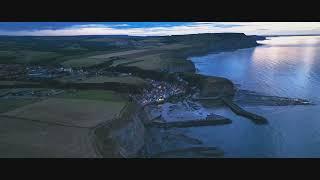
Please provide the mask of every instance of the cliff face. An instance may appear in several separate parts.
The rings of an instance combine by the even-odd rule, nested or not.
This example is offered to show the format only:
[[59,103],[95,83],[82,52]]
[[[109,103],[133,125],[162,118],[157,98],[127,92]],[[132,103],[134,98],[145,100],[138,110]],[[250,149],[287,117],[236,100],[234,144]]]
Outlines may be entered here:
[[235,88],[233,82],[225,78],[221,77],[207,76],[199,74],[191,73],[183,73],[179,76],[189,83],[190,86],[195,86],[199,88],[201,97],[205,97],[224,96],[228,96],[232,97],[235,93]]
[[205,97],[224,96],[234,96],[235,92],[235,88],[233,83],[229,80],[225,78],[219,77],[204,77],[200,87],[200,96]]
[[113,158],[121,158],[136,157],[138,153],[143,147],[145,143],[145,128],[143,123],[148,116],[146,116],[144,111],[137,105],[133,104],[128,104],[126,108],[124,108],[118,119],[114,120],[111,124],[102,125],[94,130],[94,134],[95,146],[97,147],[97,151],[101,154],[102,157]]
[[206,34],[183,35],[179,36],[172,36],[168,38],[170,42],[181,43],[190,45],[190,47],[185,49],[174,52],[175,56],[180,57],[186,58],[192,56],[203,55],[209,53],[227,51],[245,48],[256,47],[254,46],[260,45],[256,41],[265,38],[260,36],[248,36],[242,33],[210,33]]

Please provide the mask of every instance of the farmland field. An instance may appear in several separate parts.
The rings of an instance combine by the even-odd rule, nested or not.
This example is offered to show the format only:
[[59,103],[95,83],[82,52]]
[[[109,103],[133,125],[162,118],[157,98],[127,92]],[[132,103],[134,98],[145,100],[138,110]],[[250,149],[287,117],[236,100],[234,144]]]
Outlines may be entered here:
[[62,63],[63,66],[70,67],[86,67],[103,63],[109,61],[111,57],[128,55],[132,54],[139,53],[147,51],[146,49],[141,49],[143,50],[132,50],[117,52],[105,54],[103,54],[92,56],[81,58],[71,59],[66,61]]
[[55,158],[59,157],[60,158],[65,157],[69,158],[76,157],[97,157],[89,135],[90,130],[85,128],[69,127],[32,121],[23,120],[19,118],[5,117],[0,117],[1,124],[0,129],[0,158],[8,158],[12,157],[17,158],[30,158],[34,157]]
[[140,57],[135,59],[140,61],[125,65],[128,66],[133,66],[138,67],[142,69],[149,70],[156,70],[163,69],[165,68],[166,60],[161,58],[161,54],[153,54],[144,56]]
[[124,100],[120,95],[113,91],[97,90],[80,90],[82,91],[71,92],[67,92],[63,94],[56,96],[56,98],[71,99],[83,99],[89,100],[108,101],[112,101],[123,102]]
[[[130,49],[132,50],[110,52],[110,53],[91,56],[80,58],[71,59],[66,61],[62,63],[63,66],[70,67],[86,67],[95,65],[103,63],[109,61],[111,57],[122,57],[131,60],[135,60],[136,58],[143,57],[148,55],[153,56],[157,56],[159,53],[168,51],[172,51],[182,49],[190,46],[179,44],[171,44],[169,45],[164,45],[156,47],[150,48]],[[162,60],[164,59],[159,59]]]
[[4,113],[4,115],[38,121],[69,126],[82,127],[94,127],[100,123],[110,121],[117,117],[121,110],[125,106],[125,102],[105,101],[90,100],[84,99],[55,98],[51,98],[33,104],[27,105],[9,112]]
[[21,50],[17,51],[11,50],[9,51],[0,51],[0,63],[17,63],[21,64],[36,63],[44,61],[44,62],[53,60],[61,56],[58,53],[52,52],[39,51]]
[[40,100],[34,99],[20,99],[22,98],[16,99],[6,99],[2,98],[0,101],[0,113],[2,113],[10,111],[18,108],[21,107],[34,103]]
[[98,77],[94,77],[86,79],[79,82],[88,83],[96,83],[113,82],[118,82],[128,84],[143,85],[147,83],[141,78],[133,76],[117,77],[110,77],[104,76],[100,76]]
[[0,85],[11,85],[26,84],[40,84],[36,82],[32,82],[28,81],[30,82],[24,81],[0,81]]

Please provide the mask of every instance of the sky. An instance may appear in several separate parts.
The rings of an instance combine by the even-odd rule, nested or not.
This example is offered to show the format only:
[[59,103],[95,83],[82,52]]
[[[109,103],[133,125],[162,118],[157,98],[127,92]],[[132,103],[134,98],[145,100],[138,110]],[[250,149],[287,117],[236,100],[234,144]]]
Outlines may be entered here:
[[175,35],[186,34],[209,33],[214,33],[231,32],[244,33],[248,35],[292,35],[315,34],[320,34],[320,22],[0,22],[0,35],[29,36],[63,36],[86,35],[121,35],[144,36],[156,36]]

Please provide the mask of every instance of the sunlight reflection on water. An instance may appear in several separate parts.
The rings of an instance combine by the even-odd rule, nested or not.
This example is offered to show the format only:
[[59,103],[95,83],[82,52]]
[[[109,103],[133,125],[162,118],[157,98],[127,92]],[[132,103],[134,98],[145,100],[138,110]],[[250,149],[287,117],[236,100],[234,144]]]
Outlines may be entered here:
[[[304,98],[320,104],[320,36],[290,36],[288,37],[271,37],[264,41],[258,42],[264,45],[253,48],[239,50],[232,52],[225,52],[217,54],[211,54],[200,57],[192,57],[191,60],[195,63],[198,73],[208,75],[225,77],[231,79],[234,83],[239,84],[241,89],[251,90],[271,95],[290,97]],[[262,107],[264,106],[250,107],[244,107],[254,112],[263,115],[269,120],[270,124],[266,126],[259,126],[255,125],[246,119],[235,115],[225,108],[219,109],[209,109],[218,114],[226,116],[233,120],[233,124],[226,126],[201,128],[191,128],[190,133],[203,139],[209,144],[219,146],[226,151],[227,157],[295,157],[320,157],[320,105],[314,106]]]

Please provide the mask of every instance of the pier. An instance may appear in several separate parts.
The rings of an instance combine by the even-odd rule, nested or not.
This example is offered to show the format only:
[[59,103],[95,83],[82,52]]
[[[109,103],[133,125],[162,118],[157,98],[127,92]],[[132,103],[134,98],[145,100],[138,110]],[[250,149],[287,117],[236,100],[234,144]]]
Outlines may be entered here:
[[169,122],[156,122],[154,121],[146,124],[146,126],[152,127],[163,128],[182,128],[193,127],[206,126],[210,126],[223,125],[230,124],[233,122],[229,119],[221,116],[215,115],[214,119],[212,116],[208,118],[196,120],[179,121]]
[[266,124],[268,123],[267,119],[261,116],[257,115],[253,113],[251,113],[245,110],[230,100],[227,99],[223,97],[221,97],[221,100],[236,114],[247,118],[253,120],[254,123],[259,124]]

